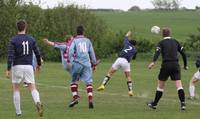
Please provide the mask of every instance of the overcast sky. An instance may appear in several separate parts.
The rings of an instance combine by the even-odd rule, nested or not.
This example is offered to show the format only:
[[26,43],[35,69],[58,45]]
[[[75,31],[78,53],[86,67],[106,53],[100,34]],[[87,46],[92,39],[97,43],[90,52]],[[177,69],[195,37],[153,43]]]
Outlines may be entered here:
[[[60,3],[64,3],[64,5],[70,4],[74,3],[80,5],[84,5],[88,8],[109,8],[118,9],[127,10],[132,6],[136,5],[143,9],[146,8],[153,8],[153,5],[151,3],[152,0],[32,0],[36,4],[40,2],[37,1],[41,1],[41,7],[44,8],[48,8],[46,7],[52,8],[56,6]],[[183,6],[194,10],[195,6],[200,6],[200,0],[182,0],[181,5],[182,8]],[[31,0],[27,0],[25,1],[29,1]]]

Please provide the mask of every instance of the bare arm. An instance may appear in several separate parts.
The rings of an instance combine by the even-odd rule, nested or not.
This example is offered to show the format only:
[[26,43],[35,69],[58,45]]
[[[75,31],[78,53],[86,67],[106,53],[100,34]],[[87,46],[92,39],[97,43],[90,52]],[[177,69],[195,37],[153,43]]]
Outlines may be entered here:
[[54,42],[50,41],[46,38],[44,38],[43,41],[45,44],[52,46],[54,46]]

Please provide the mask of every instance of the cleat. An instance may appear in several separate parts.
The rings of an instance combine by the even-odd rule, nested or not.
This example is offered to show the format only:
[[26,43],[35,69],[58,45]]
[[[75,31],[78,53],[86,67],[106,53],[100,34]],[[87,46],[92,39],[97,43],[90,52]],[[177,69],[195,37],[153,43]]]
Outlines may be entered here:
[[38,103],[37,101],[36,106],[38,113],[38,114],[41,118],[43,115],[43,106],[39,101]]
[[103,91],[105,88],[104,84],[103,86],[102,84],[98,89],[97,87],[97,91]]
[[93,102],[89,102],[89,109],[93,109],[94,107]]
[[155,110],[156,109],[156,105],[153,104],[153,102],[148,102],[146,103],[149,108],[150,106],[150,108]]
[[74,107],[77,103],[78,105],[78,100],[80,99],[79,95],[78,97],[73,99],[69,105],[69,107]]
[[23,87],[28,87],[28,85],[25,81],[23,84]]
[[186,110],[186,106],[185,102],[182,102],[181,105],[181,111],[185,111]]
[[129,91],[128,94],[130,97],[133,96],[133,92],[131,91]]
[[197,97],[193,96],[190,96],[186,99],[191,100],[197,100]]
[[16,112],[16,116],[19,117],[22,115],[21,113],[17,114]]

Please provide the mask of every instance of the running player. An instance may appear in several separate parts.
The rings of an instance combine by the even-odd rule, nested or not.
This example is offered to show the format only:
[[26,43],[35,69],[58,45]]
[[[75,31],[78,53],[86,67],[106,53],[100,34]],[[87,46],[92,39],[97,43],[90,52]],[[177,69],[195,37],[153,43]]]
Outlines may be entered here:
[[162,56],[162,63],[160,71],[158,78],[158,83],[157,90],[156,92],[154,101],[146,103],[148,104],[146,105],[155,110],[158,103],[162,96],[164,90],[165,84],[165,83],[168,79],[169,75],[172,81],[174,81],[177,89],[179,98],[181,105],[181,110],[185,110],[186,109],[185,100],[185,95],[181,80],[180,67],[178,61],[178,52],[181,54],[184,62],[184,69],[186,70],[188,69],[187,64],[187,60],[186,55],[184,49],[179,43],[178,41],[171,37],[170,36],[170,29],[168,28],[163,28],[162,33],[163,39],[159,42],[154,55],[153,62],[149,64],[149,69],[151,69],[155,64],[161,52]]
[[[88,97],[89,107],[90,109],[94,108],[93,103],[93,87],[92,82],[93,84],[92,73],[92,68],[93,66],[93,70],[94,70],[97,63],[95,55],[92,44],[90,40],[84,36],[84,30],[83,26],[78,26],[77,29],[77,35],[74,39],[70,47],[69,53],[71,64],[72,62],[72,69],[71,73],[72,77],[71,88],[73,98],[70,104],[69,103],[69,107],[73,107],[74,105],[78,104],[79,97],[78,92],[78,85],[77,83],[79,79],[83,81],[86,85]],[[74,55],[74,54],[76,54],[75,58]],[[91,64],[92,62],[92,65]]]
[[136,41],[134,40],[129,40],[131,35],[131,34],[130,30],[126,35],[124,39],[124,47],[120,53],[117,59],[112,66],[105,77],[101,85],[97,90],[99,91],[104,90],[106,85],[114,73],[120,68],[123,70],[128,81],[127,82],[128,90],[128,94],[129,96],[133,96],[132,85],[133,85],[130,72],[131,72],[130,63],[131,60],[136,58],[137,51],[135,47],[136,43]]
[[71,69],[71,65],[69,55],[69,48],[73,40],[73,36],[69,35],[67,35],[65,39],[66,42],[53,42],[48,40],[47,38],[43,39],[44,43],[46,43],[46,44],[54,47],[60,49],[61,54],[62,64],[65,70],[67,70],[70,74]]
[[[189,88],[189,95],[190,95],[188,99],[194,100],[198,98],[195,96],[195,85],[200,79],[200,69],[193,75],[193,76],[191,80],[190,79]],[[200,54],[197,56],[196,65],[197,66],[195,67],[200,68]]]
[[[21,20],[17,22],[17,24],[18,34],[12,38],[9,44],[8,51],[8,59],[7,63],[8,65],[6,73],[7,78],[10,78],[11,72],[12,74],[13,93],[13,100],[16,111],[16,115],[19,116],[22,114],[20,104],[20,83],[23,81],[27,83],[28,84],[28,88],[31,93],[37,109],[39,116],[43,116],[43,107],[41,103],[39,93],[37,89],[36,88],[32,63],[33,57],[33,52],[35,53],[37,61],[37,70],[39,71],[41,67],[41,59],[39,51],[37,47],[36,42],[34,38],[28,35],[26,35],[27,25],[26,21],[22,20]],[[12,73],[11,71],[12,69]]]

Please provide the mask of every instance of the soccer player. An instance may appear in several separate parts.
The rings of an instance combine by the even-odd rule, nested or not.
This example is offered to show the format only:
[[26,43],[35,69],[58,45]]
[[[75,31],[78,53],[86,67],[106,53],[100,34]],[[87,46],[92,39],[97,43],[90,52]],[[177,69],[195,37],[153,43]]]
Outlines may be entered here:
[[103,81],[101,85],[97,90],[100,91],[104,90],[106,85],[114,73],[120,68],[123,70],[128,81],[127,80],[128,91],[129,89],[128,94],[129,96],[133,96],[132,85],[133,85],[130,72],[131,72],[130,63],[131,59],[135,59],[136,57],[137,51],[135,47],[136,43],[136,41],[134,40],[129,40],[131,35],[131,34],[130,30],[125,36],[124,41],[124,47],[120,53],[117,59],[108,72]]
[[162,54],[162,63],[160,71],[158,78],[158,83],[154,101],[146,103],[148,104],[146,105],[155,110],[158,103],[162,96],[164,90],[165,84],[165,83],[168,79],[169,75],[171,79],[173,81],[174,81],[178,92],[178,96],[181,104],[181,110],[185,110],[186,109],[185,100],[185,95],[181,80],[180,67],[178,61],[178,52],[181,54],[184,62],[184,69],[186,70],[188,69],[187,64],[187,60],[186,55],[184,49],[179,43],[176,39],[172,38],[170,34],[170,29],[168,28],[163,28],[162,33],[163,38],[158,44],[154,55],[153,62],[148,65],[149,69],[152,69],[160,54]]
[[37,47],[36,42],[34,38],[26,34],[27,26],[27,25],[26,21],[22,20],[19,20],[17,23],[18,34],[12,38],[9,44],[8,49],[8,58],[7,65],[8,63],[6,74],[7,78],[10,78],[10,74],[11,75],[13,87],[13,100],[16,111],[16,115],[19,116],[22,114],[20,104],[20,83],[23,81],[27,83],[28,85],[28,89],[31,93],[38,112],[39,116],[43,116],[43,107],[41,103],[39,93],[37,89],[36,88],[32,63],[33,57],[33,52],[35,53],[37,61],[37,70],[39,71],[41,67],[41,59],[39,51]]
[[[190,79],[189,88],[189,93],[190,97],[188,99],[194,100],[198,98],[195,96],[195,85],[200,79],[200,68],[193,76],[191,80]],[[200,53],[197,57],[196,63],[196,67],[199,68],[200,66]]]
[[[90,40],[84,36],[84,30],[83,26],[78,26],[77,29],[77,35],[74,39],[70,47],[69,54],[71,63],[72,63],[71,75],[72,75],[71,89],[73,98],[70,104],[69,103],[69,107],[73,107],[74,105],[78,104],[78,101],[80,98],[78,94],[78,86],[77,82],[78,80],[82,80],[86,85],[87,92],[88,96],[89,107],[90,109],[94,108],[93,103],[93,87],[92,82],[93,84],[92,73],[92,67],[94,71],[97,63],[95,55],[92,44]],[[74,54],[76,54],[75,58],[74,55]]]
[[65,39],[66,42],[53,42],[48,40],[47,38],[43,39],[44,43],[46,43],[46,44],[54,47],[60,49],[61,54],[62,64],[65,70],[67,70],[70,74],[71,68],[71,64],[69,56],[69,48],[73,40],[73,36],[69,35],[67,35]]

